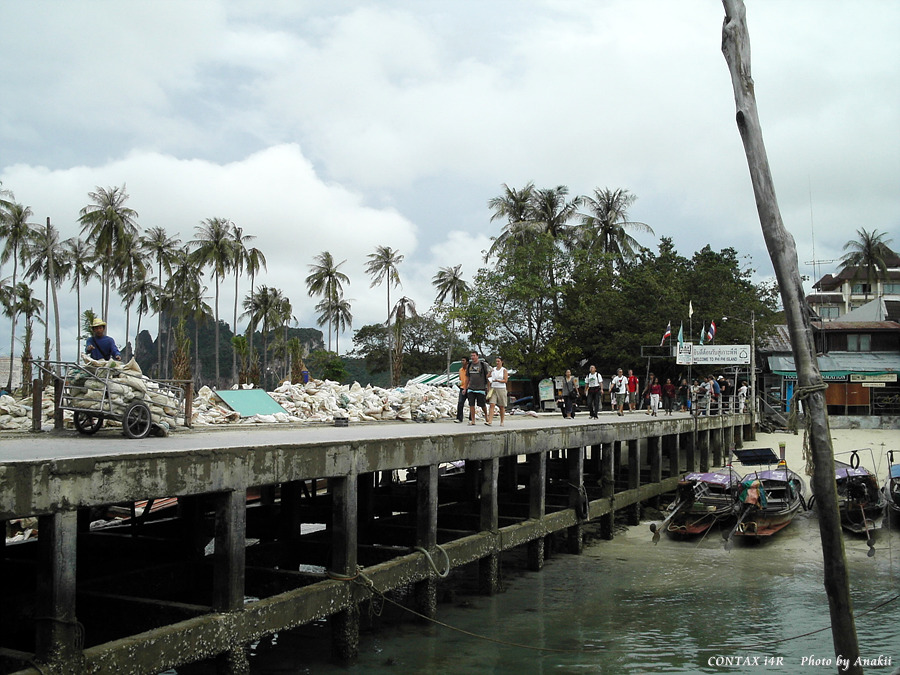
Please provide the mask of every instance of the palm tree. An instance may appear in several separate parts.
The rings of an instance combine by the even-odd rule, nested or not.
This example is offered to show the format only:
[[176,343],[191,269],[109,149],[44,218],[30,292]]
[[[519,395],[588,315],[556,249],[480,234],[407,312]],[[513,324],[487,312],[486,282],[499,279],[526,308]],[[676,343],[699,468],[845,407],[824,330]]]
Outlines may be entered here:
[[[390,291],[391,285],[402,286],[397,268],[403,260],[404,256],[388,246],[377,246],[375,252],[368,255],[369,261],[366,266],[366,272],[373,278],[370,287],[374,287],[387,281],[387,302],[388,316],[387,325],[390,330],[391,312]],[[394,385],[393,355],[389,344],[389,369],[392,388]]]
[[[156,226],[147,229],[141,241],[144,249],[157,262],[157,284],[161,291],[167,283],[163,278],[163,270],[165,269],[167,275],[171,276],[172,266],[177,260],[177,254],[181,241],[178,237],[169,237],[164,227]],[[155,309],[158,315],[157,344],[157,363],[161,363],[162,359],[161,331],[162,315],[161,311],[162,304],[158,296],[154,302],[150,302],[150,307]]]
[[[255,278],[261,269],[266,269],[266,259],[262,251],[254,247],[247,250],[245,265],[246,272],[250,275],[251,284],[250,295],[253,295],[255,284]],[[253,341],[254,333],[250,330],[249,337],[249,348],[252,360],[253,348]]]
[[[250,235],[243,235],[243,229],[233,224],[232,243],[233,241],[233,258],[231,266],[235,276],[234,309],[232,330],[234,335],[238,335],[237,325],[239,297],[238,283],[241,275],[247,265],[249,252],[247,244],[257,237]],[[237,353],[233,350],[232,378],[236,380],[237,376]]]
[[[346,260],[336,264],[330,252],[324,250],[314,258],[314,264],[309,265],[310,273],[305,280],[309,297],[322,296],[324,300],[316,306],[317,310],[328,307],[330,311],[323,311],[323,316],[327,317],[328,331],[328,350],[331,351],[332,320],[335,314],[330,308],[338,304],[343,295],[343,283],[350,283],[349,277],[338,269],[345,264]],[[323,326],[323,322],[317,325]]]
[[571,246],[571,229],[568,222],[575,216],[577,209],[581,204],[583,197],[576,197],[568,201],[566,197],[569,191],[567,186],[560,185],[554,188],[540,189],[533,193],[531,214],[533,219],[533,228],[538,232],[544,232],[550,235],[554,240],[566,247]]
[[120,287],[120,291],[129,308],[133,302],[137,302],[136,309],[138,317],[134,341],[134,356],[137,357],[137,350],[138,338],[140,334],[142,317],[158,306],[158,300],[162,290],[155,277],[150,275],[147,268],[141,267],[134,274],[131,279]]
[[[432,284],[437,290],[436,303],[443,303],[449,296],[454,313],[458,304],[464,300],[469,291],[468,284],[462,279],[461,264],[451,267],[441,267],[432,280]],[[447,377],[449,382],[452,338],[455,334],[455,316],[451,316],[451,339],[448,343],[447,358]]]
[[31,361],[32,357],[31,346],[33,331],[33,323],[35,319],[40,323],[44,323],[41,317],[45,304],[33,296],[33,291],[25,282],[19,282],[15,288],[15,312],[22,314],[25,320],[25,331],[23,343],[22,366],[22,383],[26,392],[31,391]]
[[220,386],[219,349],[219,291],[220,281],[224,279],[226,272],[230,270],[234,257],[234,246],[232,232],[233,224],[229,220],[222,218],[207,218],[197,228],[197,239],[191,241],[190,245],[194,247],[193,256],[198,266],[203,267],[208,266],[212,267],[215,284],[214,316],[215,322],[215,344],[214,349],[216,386]]
[[146,268],[144,264],[144,252],[141,240],[136,231],[124,236],[115,255],[116,261],[116,269],[117,287],[120,297],[125,301],[126,313],[125,346],[123,350],[130,357],[134,357],[134,344],[129,342],[130,334],[130,314],[131,306],[136,296],[132,290],[135,280],[146,276]]
[[263,341],[263,374],[267,373],[268,365],[268,336],[271,326],[278,325],[278,313],[282,298],[280,290],[261,285],[252,295],[246,296],[243,302],[243,307],[246,311],[241,315],[249,318],[249,331],[255,331],[257,326],[261,326]]
[[[193,318],[195,330],[194,346],[195,350],[195,362],[193,372],[198,383],[202,380],[202,371],[199,359],[199,326],[212,313],[212,309],[205,302],[207,287],[202,284],[202,272],[196,264],[188,246],[184,246],[175,252],[175,259],[168,278],[161,295],[157,311],[168,319],[166,335],[172,336],[170,328],[172,320],[177,313],[179,318],[189,316]],[[159,362],[160,370],[163,364]],[[158,341],[161,345],[161,336]],[[168,360],[165,365],[167,370]]]
[[[34,238],[27,246],[26,256],[30,259],[31,263],[25,273],[31,281],[42,277],[45,281],[45,292],[44,309],[49,310],[51,289],[55,326],[56,360],[61,362],[61,351],[58,288],[68,274],[71,267],[66,248],[59,238],[59,231],[52,226],[48,217],[45,229],[36,229]],[[49,316],[44,320],[45,332],[45,346],[44,357],[45,361],[50,361]]]
[[523,189],[517,190],[503,183],[504,194],[493,198],[488,201],[488,207],[492,212],[490,220],[506,219],[500,235],[495,238],[485,257],[485,261],[491,256],[504,248],[512,241],[526,236],[531,231],[532,217],[532,200],[534,193],[534,182],[529,182]]
[[879,233],[877,229],[870,232],[861,227],[857,232],[858,239],[850,240],[844,245],[843,250],[850,251],[841,257],[841,271],[854,268],[854,279],[860,278],[860,273],[864,270],[867,284],[864,288],[865,297],[867,300],[869,290],[874,288],[879,278],[887,278],[888,270],[887,260],[895,256],[889,247],[892,240],[883,241],[887,233]]
[[95,256],[101,264],[103,294],[101,300],[103,316],[108,316],[112,275],[118,252],[126,237],[136,235],[138,213],[124,204],[129,198],[124,185],[120,188],[114,187],[104,189],[99,187],[88,195],[93,203],[85,206],[80,211],[79,221],[82,227],[81,235],[87,234],[87,242],[94,247]]
[[[71,289],[76,290],[77,306],[77,318],[82,316],[80,291],[82,286],[95,278],[100,278],[95,268],[93,255],[88,245],[81,238],[70,238],[65,241],[67,255],[70,265],[70,273],[72,280]],[[82,331],[79,329],[77,339],[78,348],[76,353],[81,354]]]
[[[326,297],[317,304],[314,309],[321,313],[317,318],[317,326],[329,325],[329,332],[334,325],[335,341],[335,353],[339,353],[339,335],[347,329],[352,326],[352,317],[350,301],[342,297]],[[328,351],[331,351],[330,338],[329,340]]]
[[[17,203],[13,203],[3,210],[0,222],[0,236],[6,240],[3,249],[0,253],[0,262],[5,263],[12,258],[13,262],[13,273],[11,279],[11,285],[16,294],[17,284],[18,265],[21,261],[24,265],[26,261],[24,256],[28,245],[34,238],[36,225],[27,220],[33,215],[30,208]],[[16,320],[18,315],[17,302],[13,301],[10,306],[9,312],[12,326],[11,331],[10,361],[9,376],[6,389],[11,392],[16,324]]]
[[576,234],[576,242],[588,251],[612,254],[621,262],[633,261],[641,245],[627,230],[654,234],[653,229],[645,223],[629,220],[628,209],[638,198],[624,189],[594,188],[593,197],[582,197],[582,205],[587,207],[587,213],[581,214],[581,222]]
[[407,318],[417,316],[415,304],[409,297],[403,296],[398,300],[391,313],[389,319],[393,319],[394,327],[394,343],[393,348],[394,352],[392,364],[394,371],[392,374],[392,381],[399,382],[401,377],[403,356],[403,342],[402,335],[403,327]]

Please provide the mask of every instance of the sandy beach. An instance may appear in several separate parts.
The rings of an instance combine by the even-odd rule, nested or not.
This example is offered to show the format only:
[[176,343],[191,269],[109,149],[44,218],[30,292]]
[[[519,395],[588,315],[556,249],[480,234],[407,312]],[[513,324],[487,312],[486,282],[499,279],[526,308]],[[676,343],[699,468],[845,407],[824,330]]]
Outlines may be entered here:
[[[860,465],[874,472],[881,482],[886,476],[888,462],[887,453],[890,449],[895,451],[895,463],[900,463],[900,431],[881,429],[832,429],[831,433],[833,452],[836,460],[850,463],[852,451],[858,450]],[[785,443],[786,459],[789,467],[802,475],[806,475],[803,453],[803,435],[801,430],[797,435],[788,432],[758,433],[756,441],[744,441],[743,448],[762,448],[771,447],[777,454],[779,450],[779,443]]]

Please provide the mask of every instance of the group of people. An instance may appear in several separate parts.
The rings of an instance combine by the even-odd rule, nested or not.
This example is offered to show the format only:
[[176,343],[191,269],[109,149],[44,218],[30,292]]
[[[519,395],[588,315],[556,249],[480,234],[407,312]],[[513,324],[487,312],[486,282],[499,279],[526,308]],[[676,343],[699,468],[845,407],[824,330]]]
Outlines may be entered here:
[[472,351],[469,358],[463,357],[459,372],[460,384],[456,423],[462,423],[465,405],[468,404],[469,412],[469,425],[475,425],[476,408],[482,408],[486,426],[492,426],[495,411],[499,410],[500,426],[504,426],[506,408],[508,404],[507,384],[509,379],[508,371],[503,365],[503,360],[497,356],[493,369],[483,360],[476,351]]
[[[670,378],[666,378],[664,383],[654,373],[650,372],[642,390],[639,379],[631,369],[626,376],[620,367],[609,383],[611,409],[624,417],[626,405],[631,413],[645,408],[645,415],[657,416],[660,409],[666,415],[672,415],[674,411],[691,412],[696,415],[716,414],[733,404],[736,412],[744,412],[750,386],[743,380],[735,393],[731,381],[722,376],[707,375],[701,380],[695,379],[691,386],[685,377],[678,386]],[[603,379],[593,364],[584,379],[583,394],[588,406],[589,416],[596,420],[602,407],[602,393]],[[566,370],[558,402],[565,418],[574,418],[574,407],[578,397],[579,378],[573,376],[570,370]]]

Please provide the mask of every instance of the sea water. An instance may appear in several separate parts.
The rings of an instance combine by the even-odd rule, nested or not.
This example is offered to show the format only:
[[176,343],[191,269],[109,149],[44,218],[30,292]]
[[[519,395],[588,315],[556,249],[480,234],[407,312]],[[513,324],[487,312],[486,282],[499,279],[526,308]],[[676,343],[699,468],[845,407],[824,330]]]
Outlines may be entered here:
[[[720,531],[715,529],[702,538],[678,541],[664,537],[654,546],[648,524],[618,529],[613,541],[594,541],[579,555],[556,553],[539,573],[517,569],[504,573],[503,592],[491,597],[458,593],[438,607],[438,620],[450,627],[394,621],[361,635],[359,657],[352,666],[331,663],[327,626],[282,634],[255,646],[251,662],[252,673],[428,674],[453,673],[573,674],[578,673],[838,673],[831,635],[818,526],[814,513],[800,513],[790,526],[765,542],[739,542],[726,551]],[[861,657],[871,660],[865,672],[891,674],[900,664],[900,531],[879,529],[873,558],[867,556],[866,539],[844,535]]]

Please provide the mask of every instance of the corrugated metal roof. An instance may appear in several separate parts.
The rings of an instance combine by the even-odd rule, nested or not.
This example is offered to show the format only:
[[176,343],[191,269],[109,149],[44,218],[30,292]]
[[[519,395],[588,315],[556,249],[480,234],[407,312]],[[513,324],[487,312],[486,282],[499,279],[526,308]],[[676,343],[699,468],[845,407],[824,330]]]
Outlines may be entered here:
[[[900,354],[888,352],[831,352],[830,354],[817,356],[818,368],[823,375],[830,373],[877,373],[900,372]],[[796,372],[793,356],[782,355],[776,356],[767,356],[770,369],[774,372]]]
[[792,350],[789,330],[787,325],[777,325],[773,327],[775,331],[765,338],[760,340],[757,348],[759,352],[775,352],[773,353],[785,352],[790,353]]
[[834,321],[826,322],[813,322],[815,329],[821,331],[851,331],[855,332],[864,331],[868,332],[885,331],[896,331],[900,330],[900,323],[892,321],[844,321],[839,319]]

